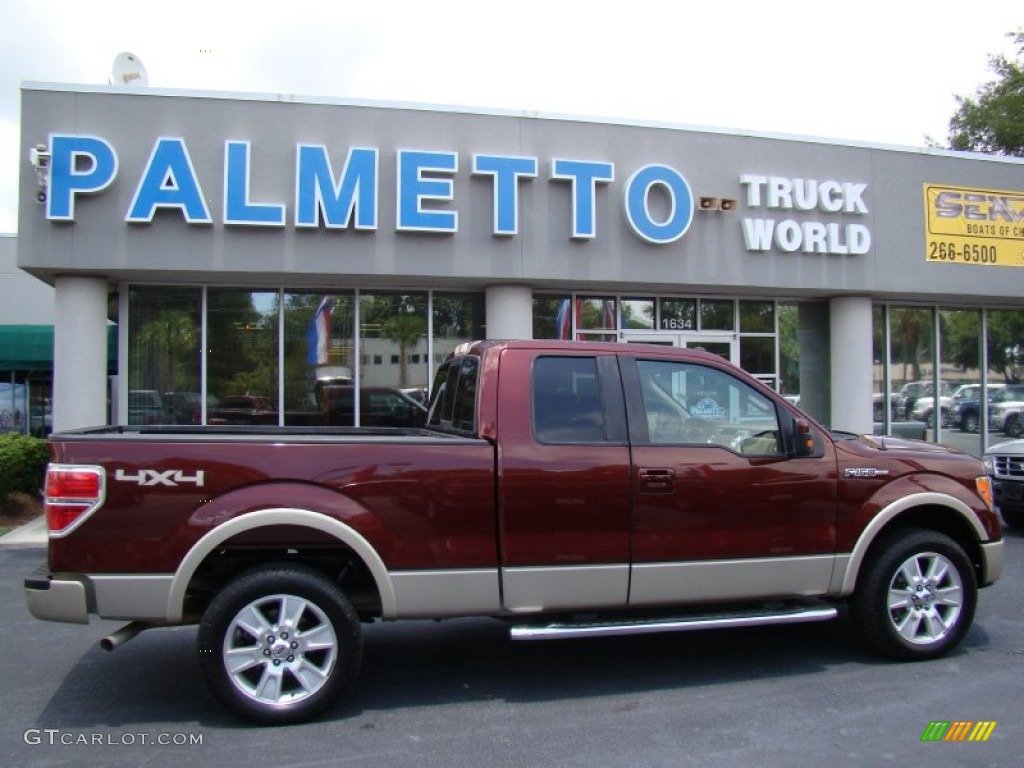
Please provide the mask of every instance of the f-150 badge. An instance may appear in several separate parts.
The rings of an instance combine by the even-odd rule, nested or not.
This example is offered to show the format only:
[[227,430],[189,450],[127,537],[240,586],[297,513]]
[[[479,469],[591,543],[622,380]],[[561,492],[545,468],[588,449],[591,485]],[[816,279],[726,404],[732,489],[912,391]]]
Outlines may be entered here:
[[849,478],[872,478],[889,475],[889,470],[884,470],[873,468],[846,468],[844,471],[844,477]]

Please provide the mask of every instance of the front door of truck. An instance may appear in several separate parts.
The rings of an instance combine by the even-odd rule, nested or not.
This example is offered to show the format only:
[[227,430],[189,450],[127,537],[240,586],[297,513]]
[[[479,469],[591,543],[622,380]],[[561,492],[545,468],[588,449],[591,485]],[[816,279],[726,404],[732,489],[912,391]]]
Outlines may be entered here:
[[499,520],[504,609],[515,612],[572,610],[626,605],[629,590],[630,462],[621,382],[614,354],[543,352],[515,349],[502,352],[497,416],[501,439],[498,452]]
[[621,359],[633,452],[633,513],[631,603],[645,605],[696,600],[739,600],[790,594],[822,594],[828,587],[833,565],[835,510],[835,456],[793,458],[784,454],[779,423],[789,413],[774,403],[762,385],[744,380],[711,362],[680,361],[653,355],[647,358]]

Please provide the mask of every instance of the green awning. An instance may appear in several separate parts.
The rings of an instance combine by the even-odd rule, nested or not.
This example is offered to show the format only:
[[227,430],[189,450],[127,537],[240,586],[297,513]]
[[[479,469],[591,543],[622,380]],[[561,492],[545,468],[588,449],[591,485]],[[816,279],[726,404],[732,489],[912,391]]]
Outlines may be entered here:
[[[0,371],[20,371],[29,372],[52,371],[53,365],[54,329],[52,325],[0,325]],[[107,353],[108,371],[116,373],[117,363],[117,326],[108,326]]]

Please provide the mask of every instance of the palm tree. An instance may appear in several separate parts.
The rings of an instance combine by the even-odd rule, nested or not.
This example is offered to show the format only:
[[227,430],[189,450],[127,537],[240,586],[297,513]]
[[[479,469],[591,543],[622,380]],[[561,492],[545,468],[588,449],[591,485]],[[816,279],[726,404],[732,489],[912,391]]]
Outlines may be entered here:
[[425,335],[426,330],[423,318],[413,314],[396,314],[385,321],[381,327],[381,333],[383,337],[396,344],[399,348],[399,388],[408,387],[407,378],[407,366],[408,350],[415,347],[421,337]]

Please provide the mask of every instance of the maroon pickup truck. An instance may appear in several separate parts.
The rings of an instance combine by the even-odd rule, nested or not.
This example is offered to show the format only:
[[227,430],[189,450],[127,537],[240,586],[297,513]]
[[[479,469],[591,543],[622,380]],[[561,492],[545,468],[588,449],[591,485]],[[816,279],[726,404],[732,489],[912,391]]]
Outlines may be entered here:
[[1003,560],[1002,534],[982,462],[969,456],[923,443],[831,433],[751,377],[710,353],[641,345],[517,341],[479,342],[459,348],[438,370],[425,428],[110,427],[55,434],[46,484],[49,561],[25,580],[28,608],[40,619],[87,623],[91,614],[132,622],[102,641],[108,650],[148,627],[198,623],[198,659],[211,688],[230,709],[260,723],[290,722],[319,715],[352,686],[361,661],[361,622],[476,616],[507,618],[515,639],[564,638],[826,620],[845,602],[855,626],[871,648],[895,658],[922,659],[945,654],[963,638],[973,620],[978,589],[999,579]]

